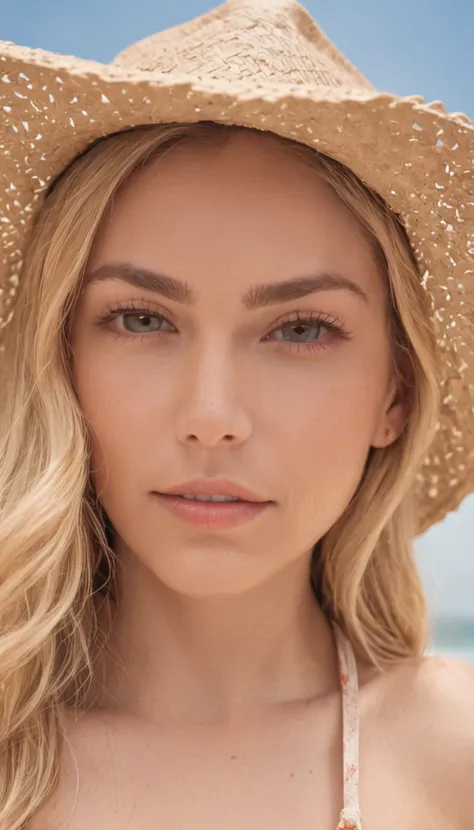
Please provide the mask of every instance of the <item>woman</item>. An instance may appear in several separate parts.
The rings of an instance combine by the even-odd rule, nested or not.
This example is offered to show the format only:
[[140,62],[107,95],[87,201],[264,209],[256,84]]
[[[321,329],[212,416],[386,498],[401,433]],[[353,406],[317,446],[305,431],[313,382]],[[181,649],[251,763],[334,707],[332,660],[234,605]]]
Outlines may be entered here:
[[[195,828],[467,828],[472,822],[471,784],[474,771],[474,670],[458,660],[423,656],[428,639],[425,602],[412,554],[412,537],[456,507],[473,485],[469,368],[471,348],[469,269],[472,127],[466,118],[420,102],[377,94],[295,3],[231,3],[203,17],[130,48],[109,68],[3,44],[3,297],[4,399],[0,416],[0,669],[2,686],[0,826],[6,830]],[[428,169],[431,187],[419,190]]]

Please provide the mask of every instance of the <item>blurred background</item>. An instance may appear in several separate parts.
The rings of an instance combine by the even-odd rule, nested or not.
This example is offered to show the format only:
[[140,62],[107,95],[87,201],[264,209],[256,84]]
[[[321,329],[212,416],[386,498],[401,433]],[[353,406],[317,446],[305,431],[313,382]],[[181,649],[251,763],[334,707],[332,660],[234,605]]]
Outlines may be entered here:
[[[474,119],[474,0],[399,0],[392,2],[376,0],[307,0],[303,4],[333,41],[377,88],[403,95],[420,94],[427,100],[442,100],[449,111],[462,111]],[[105,62],[111,61],[117,53],[131,43],[162,29],[177,25],[206,12],[218,4],[217,0],[82,0],[0,0],[0,38],[23,45]],[[474,664],[474,495],[467,498],[460,508],[417,540],[415,549],[430,608],[433,631],[432,651],[457,655]]]

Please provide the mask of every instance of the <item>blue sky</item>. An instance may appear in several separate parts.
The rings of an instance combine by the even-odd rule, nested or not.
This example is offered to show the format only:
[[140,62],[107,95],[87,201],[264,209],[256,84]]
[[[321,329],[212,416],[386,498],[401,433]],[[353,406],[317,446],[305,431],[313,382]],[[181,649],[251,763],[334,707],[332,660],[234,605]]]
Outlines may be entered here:
[[[322,28],[351,61],[380,89],[404,95],[421,94],[428,100],[442,100],[449,111],[462,111],[474,119],[474,0],[309,0],[304,4]],[[210,10],[215,4],[206,0],[74,0],[0,0],[0,38],[24,45],[106,62],[131,43],[162,29],[176,25]],[[432,610],[441,613],[474,614],[473,590],[474,584],[474,495],[464,502],[461,509],[433,528],[416,544],[417,554]]]

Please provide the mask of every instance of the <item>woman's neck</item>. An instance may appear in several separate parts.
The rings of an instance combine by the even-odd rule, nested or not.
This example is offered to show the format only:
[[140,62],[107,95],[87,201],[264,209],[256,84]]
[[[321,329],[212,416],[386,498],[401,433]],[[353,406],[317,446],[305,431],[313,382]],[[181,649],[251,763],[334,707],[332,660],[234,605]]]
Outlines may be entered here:
[[337,658],[332,630],[315,599],[309,578],[310,553],[275,575],[271,580],[243,593],[201,597],[184,596],[164,585],[118,540],[116,550],[120,565],[117,584],[117,602],[110,627],[107,647],[101,655],[94,684],[98,707],[128,712],[157,722],[215,722],[235,719],[282,704],[312,699],[339,689]]

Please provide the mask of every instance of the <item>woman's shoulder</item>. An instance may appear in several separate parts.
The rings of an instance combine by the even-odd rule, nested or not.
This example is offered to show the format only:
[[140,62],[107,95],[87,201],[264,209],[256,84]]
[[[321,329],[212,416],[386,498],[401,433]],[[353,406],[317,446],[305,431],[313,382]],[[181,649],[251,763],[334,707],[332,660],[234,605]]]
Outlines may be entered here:
[[445,818],[445,826],[457,830],[474,824],[474,667],[453,656],[431,655],[396,666],[381,680],[376,698],[385,733],[385,740],[389,739],[395,747],[398,759],[419,783],[419,794],[432,798],[433,810]]
[[396,667],[387,685],[386,693],[390,698],[393,705],[398,707],[423,729],[427,729],[427,738],[431,735],[433,739],[446,738],[458,736],[457,747],[458,751],[467,746],[472,752],[474,745],[474,667],[456,657],[447,655],[427,655],[417,660],[407,662]]

